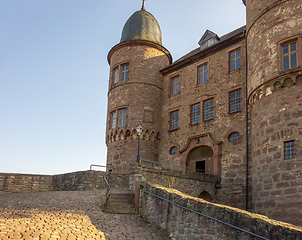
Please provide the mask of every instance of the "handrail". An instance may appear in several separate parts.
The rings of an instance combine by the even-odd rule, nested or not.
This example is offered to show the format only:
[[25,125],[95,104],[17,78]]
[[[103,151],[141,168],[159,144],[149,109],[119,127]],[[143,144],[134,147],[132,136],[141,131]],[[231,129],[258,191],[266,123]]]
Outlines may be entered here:
[[92,170],[92,166],[101,167],[105,167],[106,169],[107,166],[100,165],[92,164],[90,166],[90,170]]
[[180,205],[169,200],[159,196],[147,191],[143,191],[158,198],[168,202],[182,208],[195,213],[197,214],[205,217],[218,222],[226,225],[241,231],[245,232],[249,234],[265,240],[271,240],[267,238],[266,238],[251,232],[246,230],[233,225],[222,221],[218,219],[212,217],[201,213],[196,211]]
[[106,197],[108,193],[110,189],[109,181],[108,183],[106,176],[107,177],[108,174],[109,176],[111,172],[108,172],[104,177],[105,183],[106,181],[107,186]]
[[[214,174],[212,172],[207,170],[208,171],[203,171],[202,169],[198,169],[187,167],[180,166],[178,165],[174,165],[162,163],[154,161],[141,159],[141,162],[144,162],[142,161],[152,163],[152,167],[153,165],[153,163],[158,164],[164,165],[167,166],[171,166],[174,168],[172,169],[179,168],[183,168],[187,170],[193,170],[195,172],[201,172],[210,174]],[[198,170],[200,171],[195,171]]]

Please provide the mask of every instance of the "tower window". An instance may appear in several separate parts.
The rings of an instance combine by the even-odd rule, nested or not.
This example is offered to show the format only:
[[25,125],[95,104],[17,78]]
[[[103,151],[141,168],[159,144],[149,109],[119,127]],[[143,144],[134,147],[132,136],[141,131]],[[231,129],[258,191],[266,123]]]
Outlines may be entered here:
[[198,67],[198,84],[201,84],[207,82],[208,78],[208,64],[204,64],[204,65]]
[[298,54],[297,47],[297,41],[293,41],[295,42],[292,42],[282,45],[282,52],[283,70],[286,70],[297,67],[297,52]]
[[120,65],[114,68],[113,71],[112,75],[113,79],[113,84],[115,84],[119,82],[120,81],[129,80],[129,63],[125,63],[125,64]]
[[119,114],[119,118],[118,123],[119,121],[119,126],[125,126],[126,124],[127,113],[127,109],[120,109],[119,111],[118,109]]
[[179,76],[172,78],[172,95],[179,93]]
[[241,48],[237,49],[233,51],[231,51],[229,56],[230,60],[230,71],[233,71],[237,69],[241,68],[241,49],[239,49]]
[[200,103],[196,104],[191,106],[191,124],[195,124],[200,122]]
[[241,89],[237,90],[236,90],[229,93],[229,111],[230,113],[234,113],[240,111],[241,109],[241,104],[242,98],[241,93]]
[[209,100],[203,102],[203,117],[204,121],[210,120],[214,118],[214,100],[213,98]]
[[292,140],[293,141],[288,141],[284,143],[284,158],[287,159],[294,158],[294,141]]
[[113,112],[111,115],[111,128],[115,128],[116,126],[116,112]]
[[129,65],[130,64],[124,64],[123,66],[122,64],[121,78],[122,82],[124,80],[128,80]]
[[117,83],[119,78],[119,68],[118,67],[113,70],[114,76],[114,83]]

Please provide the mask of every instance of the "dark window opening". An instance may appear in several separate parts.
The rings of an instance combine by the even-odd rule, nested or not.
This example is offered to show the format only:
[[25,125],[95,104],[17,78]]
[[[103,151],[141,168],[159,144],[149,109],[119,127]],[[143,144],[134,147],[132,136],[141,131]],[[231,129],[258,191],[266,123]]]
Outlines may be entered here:
[[196,162],[196,172],[201,172],[205,173],[205,161],[200,161]]

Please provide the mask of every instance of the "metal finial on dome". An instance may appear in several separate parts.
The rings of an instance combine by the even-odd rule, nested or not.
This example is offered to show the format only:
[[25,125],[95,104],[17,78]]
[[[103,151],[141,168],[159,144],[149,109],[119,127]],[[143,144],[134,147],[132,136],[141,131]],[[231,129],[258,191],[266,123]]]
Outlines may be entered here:
[[146,10],[145,7],[145,0],[143,0],[143,2],[141,10]]

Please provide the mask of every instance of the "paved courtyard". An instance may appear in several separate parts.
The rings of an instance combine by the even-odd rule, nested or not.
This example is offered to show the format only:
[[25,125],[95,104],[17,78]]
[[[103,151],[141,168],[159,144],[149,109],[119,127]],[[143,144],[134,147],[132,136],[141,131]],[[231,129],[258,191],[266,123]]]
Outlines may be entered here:
[[0,239],[58,239],[104,239],[108,240],[131,239],[136,239],[140,240],[145,239],[169,239],[165,234],[159,231],[138,216],[130,215],[108,214],[103,213],[98,206],[100,197],[103,193],[102,189],[95,191],[66,191],[30,193],[22,193],[0,194]]

